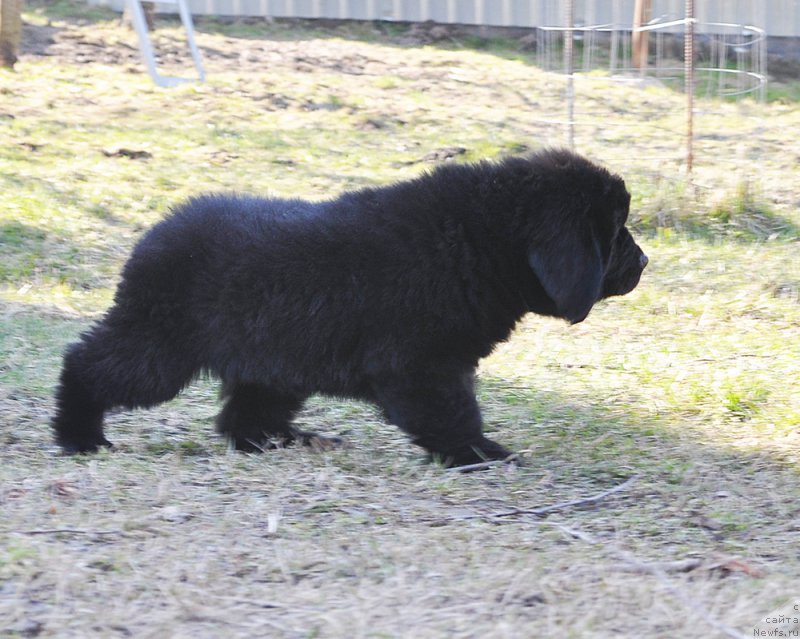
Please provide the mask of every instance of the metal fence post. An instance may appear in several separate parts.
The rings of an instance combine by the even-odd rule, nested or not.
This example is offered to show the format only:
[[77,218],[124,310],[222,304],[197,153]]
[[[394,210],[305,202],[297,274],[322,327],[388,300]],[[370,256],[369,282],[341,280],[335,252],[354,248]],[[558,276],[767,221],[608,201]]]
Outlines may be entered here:
[[684,55],[685,89],[687,101],[687,123],[686,146],[686,166],[687,174],[691,174],[693,166],[693,127],[694,79],[694,0],[686,0],[685,9],[685,30]]

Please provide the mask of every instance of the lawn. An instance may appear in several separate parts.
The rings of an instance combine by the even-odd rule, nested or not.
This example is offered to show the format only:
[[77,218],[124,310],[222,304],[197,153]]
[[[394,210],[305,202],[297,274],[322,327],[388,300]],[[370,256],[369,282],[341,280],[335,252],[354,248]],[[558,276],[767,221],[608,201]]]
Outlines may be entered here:
[[[576,326],[532,316],[481,365],[478,389],[490,436],[523,454],[525,464],[463,475],[430,463],[369,405],[330,398],[315,398],[300,415],[301,425],[347,438],[347,448],[323,452],[291,448],[257,456],[234,453],[212,432],[219,384],[201,379],[174,401],[149,411],[115,413],[106,422],[117,450],[90,457],[63,457],[52,443],[48,423],[63,348],[108,307],[123,260],[141,233],[184,197],[212,190],[322,198],[353,188],[413,177],[440,162],[491,158],[564,143],[564,80],[540,70],[514,40],[450,36],[435,42],[401,25],[201,22],[196,26],[209,81],[165,90],[152,86],[138,59],[135,36],[111,13],[64,3],[27,6],[25,50],[15,72],[0,72],[0,637],[645,637],[750,637],[765,614],[800,599],[800,144],[800,109],[789,88],[767,104],[698,100],[694,173],[688,179],[683,168],[684,96],[656,83],[615,82],[597,73],[576,80],[576,147],[624,176],[633,195],[632,227],[651,262],[633,294],[598,304],[585,322]],[[157,39],[166,68],[191,73],[175,22],[161,21]]]

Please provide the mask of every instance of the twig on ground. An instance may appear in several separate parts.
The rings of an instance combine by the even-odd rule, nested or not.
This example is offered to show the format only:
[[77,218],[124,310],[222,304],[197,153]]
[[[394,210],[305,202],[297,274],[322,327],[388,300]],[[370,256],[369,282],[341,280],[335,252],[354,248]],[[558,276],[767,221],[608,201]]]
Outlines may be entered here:
[[225,597],[227,598],[222,598],[224,601],[266,609],[285,609],[289,607],[287,605],[271,601],[259,601],[250,599],[231,597]]
[[43,529],[19,530],[5,531],[7,532],[25,535],[38,535],[61,534],[75,534],[98,535],[112,535],[123,534],[124,530],[98,530],[86,529],[64,528],[59,528],[55,529]]
[[454,473],[452,472],[464,473],[479,470],[487,469],[494,466],[499,466],[508,463],[508,460],[490,460],[488,461],[454,467],[446,469],[446,472]]
[[596,539],[587,533],[564,525],[556,522],[537,522],[542,526],[550,526],[555,527],[561,530],[571,537],[578,539],[590,544],[600,543]]
[[702,559],[695,558],[667,562],[638,563],[636,564],[629,563],[620,569],[624,571],[640,574],[655,574],[662,572],[666,574],[671,573],[684,573],[693,571],[706,566]]
[[489,519],[496,519],[521,515],[526,515],[543,516],[553,512],[596,503],[611,495],[622,491],[626,489],[638,479],[639,475],[633,475],[623,483],[595,495],[559,503],[533,508],[514,508],[509,510],[496,513],[486,514],[476,514],[457,517],[457,519],[462,520],[482,518]]
[[445,469],[448,473],[465,473],[474,471],[487,469],[496,466],[506,466],[517,467],[521,462],[522,454],[529,452],[527,449],[512,453],[504,459],[499,459],[489,460],[472,464],[457,466]]
[[529,509],[514,509],[507,511],[493,514],[492,517],[504,517],[518,515],[531,515],[542,516],[557,511],[596,503],[615,493],[620,492],[626,489],[638,479],[639,475],[633,475],[624,482],[601,493],[591,496],[545,506]]

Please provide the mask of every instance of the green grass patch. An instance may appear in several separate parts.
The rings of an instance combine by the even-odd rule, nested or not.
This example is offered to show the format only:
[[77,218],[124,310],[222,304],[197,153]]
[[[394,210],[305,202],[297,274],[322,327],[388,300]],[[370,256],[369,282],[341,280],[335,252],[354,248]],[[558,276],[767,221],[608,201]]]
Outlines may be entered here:
[[693,189],[691,183],[680,181],[651,179],[634,185],[634,210],[630,225],[638,231],[653,236],[659,235],[663,236],[677,231],[679,235],[712,241],[759,242],[781,239],[788,240],[800,239],[800,229],[791,217],[775,211],[763,190],[748,180],[741,181],[731,190],[720,194]]

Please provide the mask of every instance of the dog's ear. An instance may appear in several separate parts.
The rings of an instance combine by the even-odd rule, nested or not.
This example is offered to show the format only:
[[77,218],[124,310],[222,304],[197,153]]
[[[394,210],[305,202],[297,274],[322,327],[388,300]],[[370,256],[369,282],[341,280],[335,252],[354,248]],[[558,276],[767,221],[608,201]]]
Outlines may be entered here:
[[583,321],[602,293],[603,269],[603,260],[597,239],[588,234],[581,238],[578,233],[567,232],[546,242],[532,244],[528,250],[528,263],[547,294],[555,304],[559,315],[573,324]]

